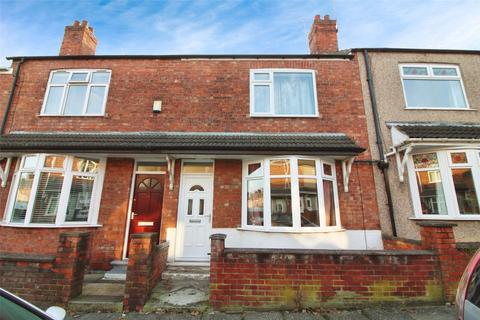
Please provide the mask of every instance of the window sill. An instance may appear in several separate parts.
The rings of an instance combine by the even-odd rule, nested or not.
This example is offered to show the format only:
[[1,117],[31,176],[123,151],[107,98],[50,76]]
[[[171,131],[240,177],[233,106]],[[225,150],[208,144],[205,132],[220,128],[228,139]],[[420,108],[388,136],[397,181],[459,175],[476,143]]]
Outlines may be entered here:
[[17,224],[4,222],[0,222],[0,226],[4,227],[21,228],[53,228],[51,229],[60,228],[96,228],[104,226],[100,224],[76,224],[60,225],[38,224],[31,224],[27,225],[21,224]]
[[37,117],[42,117],[40,118],[47,117],[47,118],[50,117],[56,118],[60,117],[77,118],[82,118],[86,117],[95,118],[108,118],[108,116],[107,114],[97,115],[55,115],[41,114],[37,114]]
[[472,108],[447,108],[429,107],[406,107],[405,105],[404,109],[407,110],[420,110],[420,111],[424,110],[443,111],[478,111],[478,109]]
[[448,216],[442,215],[444,216],[438,215],[440,216],[434,216],[414,217],[410,217],[409,220],[416,221],[428,220],[447,221],[480,221],[480,215],[461,216],[457,217]]
[[252,118],[320,118],[320,115],[276,115],[270,114],[260,115],[250,114],[249,116]]
[[239,231],[251,231],[267,233],[291,233],[296,234],[317,233],[342,232],[347,230],[341,227],[321,228],[310,228],[306,230],[299,230],[277,229],[264,229],[248,227],[240,227],[236,229]]

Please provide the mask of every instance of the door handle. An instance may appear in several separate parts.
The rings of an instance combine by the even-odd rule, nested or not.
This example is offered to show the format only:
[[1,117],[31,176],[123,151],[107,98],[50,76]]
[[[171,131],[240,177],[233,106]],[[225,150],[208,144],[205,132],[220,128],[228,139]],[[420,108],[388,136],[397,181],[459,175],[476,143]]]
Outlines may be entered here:
[[131,212],[131,220],[135,219],[134,218],[137,214],[133,212]]

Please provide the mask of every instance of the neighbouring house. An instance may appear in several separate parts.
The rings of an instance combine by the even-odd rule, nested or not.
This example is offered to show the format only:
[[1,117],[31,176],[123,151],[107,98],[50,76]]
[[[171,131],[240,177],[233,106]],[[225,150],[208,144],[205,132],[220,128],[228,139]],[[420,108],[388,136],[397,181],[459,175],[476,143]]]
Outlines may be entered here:
[[[376,191],[381,220],[382,229],[386,234],[411,239],[420,240],[420,228],[417,223],[422,221],[450,222],[455,224],[454,231],[456,242],[479,246],[480,240],[480,135],[480,86],[477,79],[480,69],[480,51],[457,50],[401,49],[367,49],[354,49],[358,57],[368,124],[370,146],[373,158],[385,160],[375,170]],[[390,200],[386,192],[385,182],[390,190]]]
[[109,269],[111,261],[127,259],[130,234],[141,232],[156,232],[160,240],[168,240],[170,244],[169,261],[209,261],[211,233],[227,233],[227,245],[242,248],[353,249],[383,249],[380,225],[374,184],[360,81],[356,57],[347,51],[338,51],[335,20],[315,19],[309,38],[311,54],[287,55],[223,55],[95,56],[96,40],[91,27],[85,22],[66,27],[59,56],[12,57],[14,73],[18,73],[11,103],[7,106],[6,121],[0,142],[4,173],[2,192],[3,219],[0,228],[0,252],[55,253],[58,235],[66,230],[90,230],[92,237],[90,268]]

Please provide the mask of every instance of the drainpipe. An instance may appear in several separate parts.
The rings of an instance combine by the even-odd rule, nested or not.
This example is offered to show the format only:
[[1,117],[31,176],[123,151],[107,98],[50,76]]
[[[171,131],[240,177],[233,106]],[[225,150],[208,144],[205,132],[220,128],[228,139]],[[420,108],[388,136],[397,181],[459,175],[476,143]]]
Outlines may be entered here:
[[24,61],[23,57],[18,64],[15,73],[13,80],[11,89],[9,95],[9,96],[2,120],[1,126],[0,129],[0,136],[3,135],[7,120],[10,109],[12,104],[17,81],[20,70],[21,65]]
[[387,197],[387,202],[391,224],[392,234],[395,238],[397,235],[397,233],[394,216],[394,210],[391,192],[390,183],[388,175],[388,170],[389,164],[385,156],[384,149],[383,141],[381,131],[379,115],[376,101],[374,85],[372,75],[368,53],[368,50],[365,49],[364,52],[365,64],[371,104],[375,128],[376,142],[377,147],[379,154],[380,159],[377,164],[378,167],[381,171],[384,179],[385,189]]

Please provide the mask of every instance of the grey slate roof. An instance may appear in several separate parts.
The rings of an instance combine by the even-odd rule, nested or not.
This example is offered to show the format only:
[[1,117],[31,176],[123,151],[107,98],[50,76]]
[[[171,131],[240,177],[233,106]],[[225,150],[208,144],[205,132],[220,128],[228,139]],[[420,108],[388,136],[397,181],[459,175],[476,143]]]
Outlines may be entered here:
[[436,138],[459,139],[480,139],[480,123],[460,123],[438,122],[389,122],[387,126],[394,126],[411,138],[438,139]]
[[213,132],[13,132],[0,138],[0,152],[29,151],[62,151],[105,152],[146,152],[199,151],[212,152],[219,151],[237,153],[246,151],[263,152],[307,151],[313,153],[336,154],[357,154],[365,151],[346,135],[342,133],[255,133],[237,132],[233,133]]

